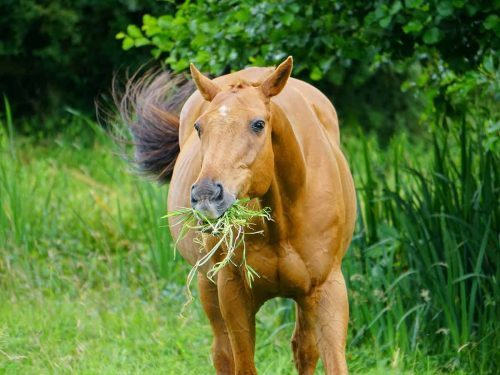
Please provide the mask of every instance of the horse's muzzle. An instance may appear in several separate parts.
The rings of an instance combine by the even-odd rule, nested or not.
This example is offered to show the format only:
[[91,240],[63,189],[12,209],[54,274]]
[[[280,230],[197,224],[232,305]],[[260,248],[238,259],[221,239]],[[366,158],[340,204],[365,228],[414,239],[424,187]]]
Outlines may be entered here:
[[215,219],[223,215],[226,210],[234,203],[235,199],[233,195],[226,192],[222,184],[208,179],[204,179],[198,183],[193,185],[191,189],[191,206],[209,219]]

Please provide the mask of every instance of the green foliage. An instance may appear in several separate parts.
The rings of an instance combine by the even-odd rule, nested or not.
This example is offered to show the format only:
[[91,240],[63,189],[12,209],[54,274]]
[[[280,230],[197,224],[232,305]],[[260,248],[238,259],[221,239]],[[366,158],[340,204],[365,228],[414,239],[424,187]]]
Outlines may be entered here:
[[[454,371],[469,362],[471,372],[495,373],[494,348],[498,347],[499,327],[496,317],[498,313],[498,257],[500,246],[498,241],[499,213],[498,207],[499,161],[498,149],[500,114],[497,104],[500,81],[493,65],[487,60],[479,71],[459,78],[454,77],[443,89],[446,97],[442,107],[429,122],[430,137],[426,150],[419,150],[404,138],[395,139],[390,148],[394,153],[378,159],[379,150],[361,136],[362,144],[348,145],[365,157],[361,169],[354,163],[361,210],[358,233],[345,263],[353,298],[352,319],[356,334],[352,344],[364,339],[381,346],[391,343],[406,353],[418,349],[441,354],[445,368]],[[426,157],[420,156],[422,151],[429,153]]]
[[[77,279],[91,288],[110,281],[98,275],[119,279],[126,285],[137,285],[156,275],[162,277],[174,277],[184,272],[182,267],[176,270],[177,265],[170,262],[173,249],[168,231],[162,226],[166,197],[163,190],[129,175],[124,168],[119,168],[108,138],[104,136],[97,124],[81,116],[73,115],[63,134],[58,135],[53,141],[34,142],[14,138],[12,118],[8,116],[0,125],[0,285],[4,276],[12,282],[17,278],[27,285],[38,285],[37,280],[45,280],[44,287],[50,287],[52,277]],[[40,267],[27,267],[22,275],[6,271],[12,267],[16,269],[29,265],[32,257]],[[106,273],[107,267],[114,267],[116,274]],[[67,290],[64,283],[57,283],[62,290]]]
[[[218,75],[229,69],[238,70],[249,64],[271,65],[290,54],[296,58],[295,74],[306,70],[311,80],[325,79],[334,84],[341,84],[351,72],[356,72],[356,81],[361,83],[373,75],[381,64],[395,64],[407,57],[415,58],[418,54],[434,52],[432,46],[437,44],[443,60],[467,69],[476,65],[484,51],[492,47],[500,32],[500,24],[493,4],[467,4],[461,1],[402,1],[397,0],[388,2],[371,2],[320,1],[314,2],[202,1],[186,2],[179,6],[175,14],[156,17],[144,15],[141,29],[133,24],[126,31],[116,36],[123,39],[124,49],[146,45],[153,46],[152,54],[157,57],[167,53],[165,61],[176,71],[184,71],[192,61],[205,70]],[[481,52],[478,56],[470,52],[471,61],[456,58],[463,56],[466,41],[462,37],[471,38],[471,34],[475,34],[470,47],[471,52]]]
[[[339,112],[349,119],[388,132],[398,124],[407,127],[419,117],[420,112],[429,102],[425,95],[432,95],[432,90],[420,83],[418,94],[406,90],[420,80],[430,85],[445,70],[457,75],[476,69],[486,54],[493,56],[499,45],[500,25],[498,15],[499,2],[469,2],[452,0],[362,1],[321,1],[309,2],[279,1],[261,2],[252,0],[240,1],[221,1],[199,0],[178,5],[176,11],[156,17],[146,14],[140,27],[132,25],[118,35],[124,49],[147,46],[155,58],[162,58],[174,71],[183,72],[193,61],[203,70],[216,75],[240,69],[248,65],[273,65],[291,54],[295,59],[294,76],[312,81],[335,99]],[[405,82],[406,91],[399,88]],[[415,95],[423,97],[416,101]]]
[[[73,106],[93,112],[94,99],[101,92],[108,92],[113,72],[119,68],[144,63],[148,58],[146,53],[124,54],[116,43],[114,37],[117,32],[131,22],[137,22],[143,13],[170,9],[164,4],[160,5],[154,0],[141,1],[131,0],[78,0],[74,1],[58,0],[37,1],[33,0],[2,0],[0,4],[0,77],[0,95],[5,94],[9,96],[15,112],[24,116],[35,113],[45,115],[49,112],[61,113],[64,106]],[[46,123],[45,118],[38,126],[36,121],[30,122],[30,129],[43,127]]]

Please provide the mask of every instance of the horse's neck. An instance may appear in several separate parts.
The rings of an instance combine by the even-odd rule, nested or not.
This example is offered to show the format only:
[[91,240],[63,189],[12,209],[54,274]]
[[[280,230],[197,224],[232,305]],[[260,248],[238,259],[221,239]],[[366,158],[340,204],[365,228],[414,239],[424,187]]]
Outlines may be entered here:
[[264,205],[271,207],[274,220],[274,224],[270,226],[270,235],[271,239],[277,241],[289,237],[291,229],[299,222],[300,218],[301,205],[304,195],[306,176],[306,170],[305,161],[291,124],[280,108],[271,102],[271,119],[273,132],[272,137],[274,156],[274,177],[269,190],[263,198]]

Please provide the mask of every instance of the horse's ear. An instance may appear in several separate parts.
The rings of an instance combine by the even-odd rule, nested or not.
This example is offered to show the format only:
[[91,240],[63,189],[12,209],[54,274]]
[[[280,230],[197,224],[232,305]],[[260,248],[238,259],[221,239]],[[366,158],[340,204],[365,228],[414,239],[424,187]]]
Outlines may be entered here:
[[212,101],[215,96],[221,91],[220,87],[214,82],[205,76],[191,63],[190,66],[191,75],[198,89],[204,98],[204,99],[208,101]]
[[261,85],[261,89],[265,96],[270,97],[274,96],[280,93],[285,86],[290,75],[293,67],[293,60],[290,55],[285,61],[278,66],[275,70]]

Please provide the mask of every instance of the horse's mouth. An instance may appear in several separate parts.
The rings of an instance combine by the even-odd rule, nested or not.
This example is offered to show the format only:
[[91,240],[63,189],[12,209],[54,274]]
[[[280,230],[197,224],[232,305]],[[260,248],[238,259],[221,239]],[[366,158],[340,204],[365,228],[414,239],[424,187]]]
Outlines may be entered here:
[[198,213],[197,217],[198,221],[198,225],[210,224],[218,221],[232,206],[236,200],[232,194],[226,194],[224,198],[221,202],[212,202],[206,199],[200,201],[196,203],[193,207]]

